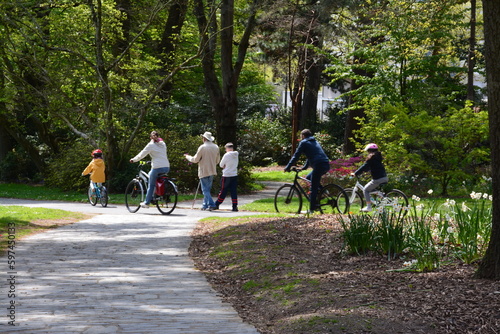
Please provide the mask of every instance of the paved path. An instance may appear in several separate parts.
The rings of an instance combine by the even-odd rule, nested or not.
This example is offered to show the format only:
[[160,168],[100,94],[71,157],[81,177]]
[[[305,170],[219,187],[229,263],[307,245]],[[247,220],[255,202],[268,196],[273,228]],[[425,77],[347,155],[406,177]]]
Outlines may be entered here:
[[[178,208],[169,216],[161,216],[156,208],[142,209],[136,214],[129,213],[124,206],[111,205],[107,208],[93,207],[88,204],[0,199],[0,205],[12,204],[36,207],[46,207],[99,214],[93,218],[28,237],[17,243],[15,250],[15,268],[11,271],[7,266],[7,258],[3,256],[0,264],[2,280],[0,296],[0,333],[84,333],[127,333],[142,334],[157,333],[168,334],[229,333],[233,334],[259,333],[254,327],[243,322],[231,306],[223,302],[207,282],[202,273],[195,269],[187,251],[190,241],[190,233],[200,218],[216,215],[230,216],[247,215],[253,213],[222,211],[210,212],[190,209],[192,202],[179,205],[189,208]],[[241,203],[260,197],[272,196],[274,189],[257,196],[241,197]],[[9,325],[9,314],[13,314],[15,326]],[[15,311],[8,309],[11,302],[15,302]],[[9,296],[9,289],[14,291],[15,297]]]

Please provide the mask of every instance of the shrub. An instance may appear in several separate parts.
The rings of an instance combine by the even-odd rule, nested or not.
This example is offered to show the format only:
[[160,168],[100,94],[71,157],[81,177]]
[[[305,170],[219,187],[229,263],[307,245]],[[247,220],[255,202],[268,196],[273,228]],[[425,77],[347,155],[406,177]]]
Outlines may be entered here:
[[[75,141],[64,149],[49,165],[46,180],[47,185],[64,190],[86,191],[89,181],[89,177],[81,177],[81,173],[92,159],[90,155],[94,148],[82,141]],[[169,176],[176,179],[176,183],[181,193],[194,192],[198,185],[198,165],[191,163],[185,159],[184,154],[188,153],[194,155],[202,143],[201,136],[186,137],[172,131],[163,131],[159,128],[158,131],[166,142],[167,146],[167,153],[170,164],[170,171]],[[145,134],[137,138],[130,153],[123,157],[124,163],[118,170],[113,171],[113,177],[106,180],[109,189],[115,193],[123,192],[127,184],[137,173],[137,164],[132,164],[127,161],[140,152],[147,143],[144,139],[149,137]],[[240,159],[239,180],[239,192],[248,191],[251,187],[251,181],[250,166],[243,155]],[[213,193],[218,192],[220,183],[221,171],[218,167],[218,173],[214,181]],[[151,160],[148,155],[143,161]],[[224,150],[221,146],[221,158]],[[106,152],[104,148],[104,159],[106,159]]]
[[246,161],[255,166],[263,166],[268,165],[273,162],[280,164],[285,164],[290,158],[291,145],[290,140],[290,126],[285,126],[279,119],[263,118],[253,118],[245,121],[240,134],[240,142],[238,146],[240,153],[244,156]]
[[67,144],[61,151],[49,164],[47,170],[47,174],[44,182],[49,186],[58,188],[65,191],[73,190],[78,191],[85,191],[89,183],[89,177],[82,177],[81,175],[83,171],[92,159],[91,153],[94,149],[89,144],[84,142],[81,140],[77,140],[69,144]]
[[0,181],[11,182],[38,182],[42,180],[42,176],[40,173],[36,173],[33,171],[37,171],[37,168],[30,158],[28,154],[21,147],[17,147],[17,148],[7,153],[5,157],[0,160]]

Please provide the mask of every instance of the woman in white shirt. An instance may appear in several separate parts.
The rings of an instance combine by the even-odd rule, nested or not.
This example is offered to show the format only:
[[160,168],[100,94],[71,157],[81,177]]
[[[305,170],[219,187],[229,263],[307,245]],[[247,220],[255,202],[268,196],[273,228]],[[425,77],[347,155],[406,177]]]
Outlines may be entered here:
[[167,174],[170,170],[170,166],[169,161],[167,155],[167,148],[166,144],[163,140],[159,135],[157,131],[152,131],[150,135],[151,141],[146,145],[142,151],[129,161],[132,163],[139,161],[145,157],[149,154],[152,160],[151,167],[149,174],[149,183],[145,202],[142,202],[140,206],[148,208],[152,199],[156,181],[158,174],[163,173]]

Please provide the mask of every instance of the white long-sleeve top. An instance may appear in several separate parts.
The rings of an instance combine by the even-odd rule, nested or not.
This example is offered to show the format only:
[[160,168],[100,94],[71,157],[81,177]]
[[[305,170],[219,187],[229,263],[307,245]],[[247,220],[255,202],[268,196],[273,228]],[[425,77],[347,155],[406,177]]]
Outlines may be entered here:
[[219,165],[223,170],[223,177],[232,177],[237,176],[237,171],[239,160],[239,155],[238,151],[227,151],[229,152],[225,153],[219,164]]
[[144,148],[141,152],[131,159],[134,163],[142,159],[149,154],[152,160],[151,167],[153,169],[165,167],[171,167],[167,155],[167,148],[166,143],[162,140],[155,142],[152,139]]

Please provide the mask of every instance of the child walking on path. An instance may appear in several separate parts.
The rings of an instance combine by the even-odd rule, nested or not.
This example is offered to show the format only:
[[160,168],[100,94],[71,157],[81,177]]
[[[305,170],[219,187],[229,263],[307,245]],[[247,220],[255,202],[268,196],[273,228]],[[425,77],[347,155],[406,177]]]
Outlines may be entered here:
[[221,189],[216,200],[215,205],[216,209],[219,209],[220,204],[222,204],[226,196],[228,191],[230,192],[232,201],[232,211],[238,211],[237,186],[238,177],[237,175],[237,171],[239,160],[239,155],[238,151],[234,151],[234,145],[231,143],[226,143],[225,148],[226,152],[218,165],[223,169],[223,173],[221,181]]
[[105,181],[105,165],[104,161],[102,157],[102,152],[99,148],[90,153],[93,158],[92,160],[82,173],[82,177],[91,173],[90,178],[91,182],[96,183],[100,188]]

